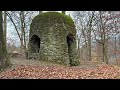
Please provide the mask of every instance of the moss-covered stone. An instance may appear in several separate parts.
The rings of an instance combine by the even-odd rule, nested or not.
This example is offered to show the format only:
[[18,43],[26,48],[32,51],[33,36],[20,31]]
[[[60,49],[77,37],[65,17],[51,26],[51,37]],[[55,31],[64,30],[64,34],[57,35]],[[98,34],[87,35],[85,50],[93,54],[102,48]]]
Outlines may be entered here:
[[[30,28],[28,51],[28,58],[34,58],[32,57],[39,58],[41,60],[51,61],[56,62],[61,64],[61,63],[66,65],[70,65],[71,63],[69,62],[78,62],[79,65],[78,56],[78,55],[76,51],[76,32],[74,23],[72,19],[68,16],[61,13],[55,12],[48,12],[39,15],[35,17],[32,21]],[[78,64],[73,64],[76,65]]]

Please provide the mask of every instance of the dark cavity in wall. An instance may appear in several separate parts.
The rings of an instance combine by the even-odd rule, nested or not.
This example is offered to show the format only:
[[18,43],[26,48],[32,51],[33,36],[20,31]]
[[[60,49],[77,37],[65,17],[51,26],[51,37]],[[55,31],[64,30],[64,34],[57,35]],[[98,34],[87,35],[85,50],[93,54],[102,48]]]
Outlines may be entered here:
[[73,50],[72,43],[74,42],[74,38],[72,34],[68,34],[67,39],[68,50],[69,60],[71,66],[72,58],[72,48]]
[[33,35],[30,41],[31,54],[32,53],[39,53],[40,47],[40,39],[37,35]]

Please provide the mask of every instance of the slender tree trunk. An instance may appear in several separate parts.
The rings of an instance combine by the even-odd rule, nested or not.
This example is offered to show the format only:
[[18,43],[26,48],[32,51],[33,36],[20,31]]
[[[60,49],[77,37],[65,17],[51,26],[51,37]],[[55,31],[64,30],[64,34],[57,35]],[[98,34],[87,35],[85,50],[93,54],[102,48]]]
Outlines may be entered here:
[[108,47],[106,43],[105,45],[105,56],[106,64],[108,64]]
[[5,44],[5,46],[7,42],[6,38],[7,40],[7,26],[6,17],[7,19],[6,11],[4,11],[4,31],[3,29],[4,33]]
[[89,55],[88,50],[88,43],[86,39],[85,40],[85,59],[88,60],[89,60],[89,59],[88,55],[89,57],[88,53]]
[[89,55],[88,59],[90,62],[92,58],[91,57],[91,33],[92,25],[94,14],[94,12],[92,12],[92,16],[91,16],[89,24],[88,37],[88,55]]
[[78,57],[80,61],[80,39],[77,34],[78,42]]
[[[118,46],[119,50],[118,48],[119,52],[120,53],[120,35],[119,33],[118,40],[119,40],[118,42]],[[119,55],[120,58],[120,54],[119,53]]]
[[115,50],[114,48],[115,54],[115,59],[117,62],[117,57],[116,53],[117,49],[117,40],[115,35]]
[[102,33],[101,34],[102,47],[103,55],[103,63],[104,61],[107,65],[108,63],[107,50],[107,46],[106,35],[105,28],[104,24],[102,20],[102,14],[100,10],[100,21],[101,23],[100,28]]
[[6,67],[6,65],[8,65],[7,59],[8,61],[7,56],[7,52],[5,43],[4,39],[3,28],[2,24],[3,22],[2,15],[2,11],[0,11],[0,67]]
[[102,59],[101,60],[102,56],[102,48],[100,43],[97,43],[97,52],[98,60],[101,61]]
[[118,43],[119,53],[119,57],[120,55],[120,35],[119,33],[119,38],[117,39],[119,39]]
[[63,14],[65,14],[65,11],[62,11]]
[[120,35],[119,33],[119,35],[119,39],[118,37],[119,41],[118,43],[119,45],[119,46],[118,46],[120,51]]
[[26,35],[25,34],[26,34],[24,30],[24,48],[25,50],[26,48]]
[[23,37],[24,33],[22,28],[21,33],[21,46],[20,46],[22,50],[24,46],[23,43]]
[[42,11],[39,11],[39,15],[42,14]]
[[105,61],[104,55],[105,51],[105,47],[103,43],[102,49],[103,53],[102,58],[104,59],[102,59],[104,63]]
[[88,60],[91,61],[91,26],[90,26],[89,30],[88,33],[89,31],[88,36],[88,53],[89,57],[88,55]]
[[[25,56],[26,56],[26,51],[27,53],[26,46],[26,38],[25,25],[25,20],[24,11],[21,11],[21,48],[23,49],[21,49]],[[23,43],[24,41],[24,45]]]
[[89,30],[89,33],[88,44],[89,56],[89,61],[91,61],[91,30]]
[[85,41],[85,60],[88,60],[88,44],[84,30],[82,30],[82,33],[84,37]]
[[20,42],[21,40],[21,47],[20,45],[22,54],[24,50],[24,43],[23,45],[24,35],[24,24],[23,26],[24,20],[23,22],[24,19],[23,14],[24,16],[24,11],[21,11],[20,13],[21,25],[21,37]]
[[104,30],[103,28],[102,40],[102,45],[103,57],[103,62],[105,62],[105,39]]
[[80,59],[83,60],[83,49],[81,47],[80,52]]

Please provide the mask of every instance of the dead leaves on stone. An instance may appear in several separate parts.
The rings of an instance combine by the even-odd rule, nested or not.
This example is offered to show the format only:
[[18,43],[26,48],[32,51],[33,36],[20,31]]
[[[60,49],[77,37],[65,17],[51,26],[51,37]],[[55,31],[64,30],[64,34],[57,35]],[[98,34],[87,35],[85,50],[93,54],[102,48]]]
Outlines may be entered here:
[[20,65],[15,68],[11,70],[6,70],[8,71],[2,72],[0,74],[0,78],[3,79],[116,79],[120,77],[120,68],[116,66],[104,65],[102,65],[93,69],[94,68],[89,69],[85,69],[77,67],[73,67],[59,66],[40,66],[24,65]]

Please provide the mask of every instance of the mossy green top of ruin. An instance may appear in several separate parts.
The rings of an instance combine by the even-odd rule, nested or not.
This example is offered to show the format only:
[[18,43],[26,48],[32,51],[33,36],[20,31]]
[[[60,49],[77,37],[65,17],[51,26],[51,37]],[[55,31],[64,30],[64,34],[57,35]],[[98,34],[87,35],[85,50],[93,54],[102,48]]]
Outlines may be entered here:
[[39,15],[38,15],[34,18],[32,22],[38,22],[45,23],[49,23],[49,22],[53,24],[58,23],[62,24],[61,23],[67,24],[71,26],[75,25],[74,24],[74,22],[71,17],[66,15],[62,13],[56,12],[45,12],[47,13],[43,13]]

